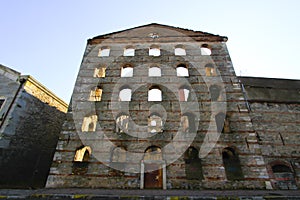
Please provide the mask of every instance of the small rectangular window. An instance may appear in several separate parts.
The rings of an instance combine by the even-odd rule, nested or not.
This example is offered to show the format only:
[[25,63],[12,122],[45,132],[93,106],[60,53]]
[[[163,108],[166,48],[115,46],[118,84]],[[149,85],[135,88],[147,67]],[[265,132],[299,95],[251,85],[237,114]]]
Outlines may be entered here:
[[98,57],[105,57],[109,56],[110,52],[110,49],[106,47],[99,49]]
[[97,78],[105,77],[106,72],[106,68],[104,67],[100,67],[102,68],[96,68],[94,72],[94,77],[99,77]]

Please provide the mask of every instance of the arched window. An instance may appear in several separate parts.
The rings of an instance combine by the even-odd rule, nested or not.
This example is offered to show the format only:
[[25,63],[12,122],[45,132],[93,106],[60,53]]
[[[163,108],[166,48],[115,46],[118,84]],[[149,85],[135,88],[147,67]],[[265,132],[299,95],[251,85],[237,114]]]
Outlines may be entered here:
[[229,147],[225,148],[224,148],[222,152],[222,157],[225,170],[226,176],[228,180],[239,180],[243,179],[243,175],[241,167],[239,158],[236,152],[233,148]]
[[153,133],[155,133],[162,132],[163,124],[162,118],[156,113],[153,113],[149,116],[148,121],[148,132]]
[[87,173],[88,169],[88,163],[90,156],[92,152],[90,147],[88,146],[83,146],[79,148],[78,148],[75,153],[74,160],[73,158],[72,174],[78,175],[82,175]]
[[181,116],[181,123],[182,131],[186,133],[192,133],[196,131],[195,117],[196,116],[191,113],[186,113]]
[[190,96],[190,91],[189,87],[185,86],[181,86],[183,87],[180,87],[179,92],[179,101],[188,101]]
[[184,64],[179,64],[176,69],[177,76],[182,77],[188,77],[189,75],[188,69],[186,65]]
[[281,162],[273,165],[271,167],[274,179],[275,180],[272,180],[274,188],[275,189],[297,189],[297,187],[293,171],[292,170],[288,165]]
[[160,147],[155,146],[152,146],[148,147],[145,151],[144,156],[144,160],[162,160],[162,152]]
[[121,69],[121,77],[133,77],[133,66],[131,64],[128,64],[124,65]]
[[89,100],[92,101],[101,101],[102,95],[103,90],[102,89],[100,86],[95,87],[92,91],[91,89]]
[[90,115],[92,116],[88,116],[84,117],[82,125],[82,132],[92,132],[96,130],[97,119],[97,115]]
[[117,117],[116,122],[116,132],[119,133],[126,133],[128,132],[129,124],[129,116],[124,114],[121,114],[121,115]]
[[161,75],[161,69],[159,67],[155,66],[151,66],[149,69],[149,77],[160,77]]
[[109,47],[103,47],[99,49],[99,51],[98,56],[101,57],[105,57],[109,56],[110,52],[110,51]]
[[189,147],[186,151],[184,155],[185,164],[185,168],[186,178],[189,180],[193,180],[193,179],[197,180],[201,180],[203,179],[202,166],[201,160],[198,155],[199,153],[197,149],[193,147]]
[[186,55],[186,51],[182,45],[177,45],[175,48],[175,55],[184,56]]
[[211,97],[211,100],[214,101],[218,101],[220,96],[220,90],[221,90],[220,86],[216,85],[211,85],[209,88],[210,93]]
[[119,95],[119,101],[131,101],[132,90],[128,87],[124,87],[120,90]]
[[101,78],[101,77],[105,77],[106,73],[106,67],[101,67],[99,68],[95,68],[94,75],[94,77]]
[[126,151],[124,147],[115,147],[113,151],[112,152],[111,162],[116,162],[120,163],[122,162],[126,162]]
[[124,50],[124,51],[123,55],[126,56],[134,56],[135,54],[135,50],[131,45],[130,47],[126,47]]
[[206,64],[205,67],[206,76],[210,77],[211,76],[217,76],[216,70],[213,64],[209,63],[210,64]]
[[203,44],[201,47],[201,55],[211,55],[212,51],[211,53],[211,50],[207,44]]
[[148,92],[148,101],[162,101],[162,91],[158,88],[155,87],[151,88]]
[[149,49],[149,56],[160,56],[160,51],[159,46],[155,45],[152,45]]

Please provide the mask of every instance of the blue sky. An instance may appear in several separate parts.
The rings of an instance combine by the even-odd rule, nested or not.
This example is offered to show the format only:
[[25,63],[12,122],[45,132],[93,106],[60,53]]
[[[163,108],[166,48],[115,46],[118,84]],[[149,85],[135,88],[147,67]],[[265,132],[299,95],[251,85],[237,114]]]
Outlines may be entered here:
[[0,64],[10,67],[22,73],[31,75],[68,103],[71,96],[86,44],[87,39],[99,35],[151,23],[158,23],[221,35],[229,37],[227,44],[237,75],[281,78],[300,79],[300,63],[299,59],[300,47],[299,37],[300,33],[300,0],[216,0],[212,1],[206,0],[154,0],[150,1],[140,0],[123,1],[79,0],[1,0],[0,5]]

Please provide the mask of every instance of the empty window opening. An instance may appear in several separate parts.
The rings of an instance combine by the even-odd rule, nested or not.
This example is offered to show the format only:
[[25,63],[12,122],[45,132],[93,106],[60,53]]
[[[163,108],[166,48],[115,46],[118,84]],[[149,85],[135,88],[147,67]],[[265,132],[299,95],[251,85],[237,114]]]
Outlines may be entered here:
[[209,63],[210,64],[205,65],[205,68],[206,76],[210,77],[211,76],[217,76],[216,70],[213,64]]
[[92,115],[90,116],[84,117],[82,127],[82,132],[92,132],[96,130],[97,119],[98,119],[97,115]]
[[149,49],[149,56],[160,56],[160,50],[158,46],[151,46]]
[[156,88],[153,88],[149,90],[148,93],[148,101],[162,101],[162,91],[160,89]]
[[163,123],[162,119],[159,115],[154,113],[153,115],[152,113],[148,119],[148,132],[153,133],[163,132],[162,131],[163,127]]
[[120,89],[119,97],[119,101],[131,101],[132,90],[129,88],[125,88],[121,90]]
[[280,190],[287,189],[297,189],[297,187],[293,171],[292,170],[290,167],[284,164],[276,164],[271,167],[272,169],[274,180],[272,180],[273,184],[275,189],[282,189]]
[[126,56],[134,56],[135,54],[135,49],[132,47],[128,47],[124,49],[124,51],[123,55]]
[[105,57],[109,56],[110,52],[110,49],[107,47],[103,47],[99,49],[99,51],[98,56],[101,57]]
[[186,113],[181,116],[181,123],[182,131],[186,133],[191,133],[196,131],[195,118],[196,117],[192,114],[190,113]]
[[133,69],[132,65],[128,64],[124,65],[121,69],[121,77],[133,77]]
[[121,147],[117,147],[113,149],[112,155],[111,162],[118,162],[116,163],[126,162],[126,152],[125,148]]
[[185,168],[186,178],[189,180],[202,180],[203,178],[202,165],[201,160],[198,155],[199,153],[197,149],[193,147],[189,147],[186,151],[184,155],[185,164]]
[[211,100],[214,101],[218,101],[220,97],[220,86],[216,85],[211,85],[209,88],[210,93],[211,97]]
[[129,124],[129,116],[127,115],[119,115],[121,116],[117,117],[116,122],[116,132],[119,133],[126,133],[128,132]]
[[243,179],[243,175],[241,167],[239,158],[236,152],[233,148],[227,147],[228,148],[224,148],[222,152],[222,157],[225,170],[226,176],[228,180],[239,180]]
[[153,66],[149,68],[149,77],[161,77],[161,69],[160,68],[156,66]]
[[101,78],[101,77],[105,77],[106,73],[106,67],[102,67],[100,68],[95,68],[94,75],[94,77]]
[[175,55],[181,56],[185,56],[186,55],[186,51],[182,46],[179,46],[175,47]]
[[177,66],[176,70],[177,76],[182,77],[188,77],[189,75],[188,69],[185,64],[181,64]]
[[102,95],[103,90],[102,89],[100,86],[98,86],[93,90],[92,91],[91,89],[90,96],[89,100],[92,101],[101,101]]
[[152,146],[148,147],[145,151],[144,156],[144,160],[162,160],[162,153],[161,148],[160,148],[156,146]]
[[88,146],[82,146],[76,150],[73,162],[72,170],[72,174],[78,175],[82,175],[87,173],[88,169],[88,163],[90,156],[92,152],[90,147]]
[[207,44],[203,44],[201,47],[201,55],[211,55],[211,53],[212,53],[210,48],[209,48]]
[[215,120],[217,128],[217,132],[220,133],[222,133],[224,128],[225,117],[226,117],[224,113],[217,113],[219,114],[215,115]]
[[188,88],[184,87],[183,87],[179,89],[179,101],[188,101],[190,96],[190,90]]

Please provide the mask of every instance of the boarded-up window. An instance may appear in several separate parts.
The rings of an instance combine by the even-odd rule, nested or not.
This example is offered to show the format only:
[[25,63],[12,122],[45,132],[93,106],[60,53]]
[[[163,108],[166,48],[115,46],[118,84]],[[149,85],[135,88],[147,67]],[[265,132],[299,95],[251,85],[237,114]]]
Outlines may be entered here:
[[236,152],[233,148],[228,147],[223,149],[222,154],[223,162],[225,169],[226,176],[228,180],[239,180],[243,179],[243,175],[239,158]]
[[297,189],[296,181],[295,180],[294,175],[290,167],[286,165],[282,164],[272,165],[272,170],[274,177],[273,184],[276,190],[277,189]]
[[94,75],[94,77],[99,77],[97,78],[105,77],[106,73],[106,68],[104,67],[100,67],[102,68],[95,68]]
[[201,160],[198,155],[198,150],[193,147],[189,147],[186,151],[184,155],[185,164],[185,168],[186,178],[189,180],[202,180],[203,178],[202,165]]

